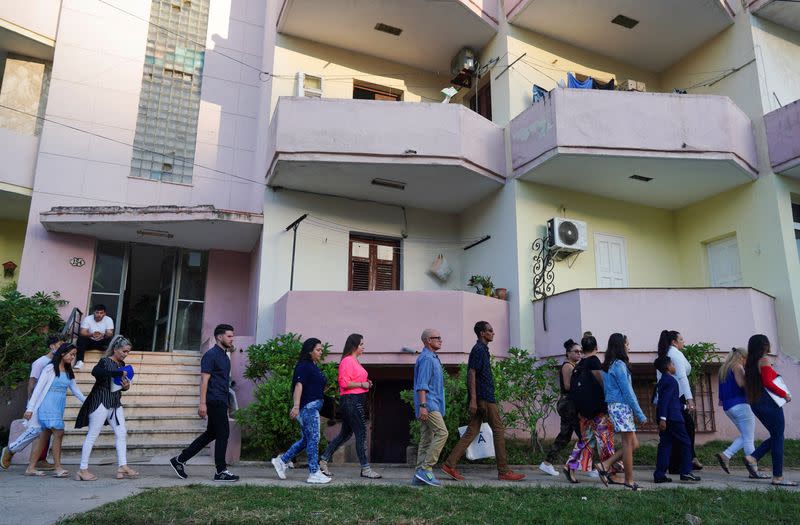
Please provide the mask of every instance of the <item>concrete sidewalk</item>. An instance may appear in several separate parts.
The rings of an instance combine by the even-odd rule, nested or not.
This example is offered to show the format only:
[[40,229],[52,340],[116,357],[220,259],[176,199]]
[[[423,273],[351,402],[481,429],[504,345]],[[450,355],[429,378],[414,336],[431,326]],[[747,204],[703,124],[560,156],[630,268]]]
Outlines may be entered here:
[[[34,523],[39,524],[53,523],[63,516],[86,511],[106,503],[115,501],[137,493],[146,488],[167,487],[200,483],[220,486],[221,490],[234,484],[212,482],[213,469],[208,458],[199,458],[187,465],[188,480],[180,480],[168,464],[131,464],[142,475],[136,480],[114,480],[115,466],[107,464],[91,468],[99,479],[93,482],[78,482],[70,479],[56,479],[52,477],[26,477],[22,466],[13,466],[7,471],[0,471],[0,506],[3,510],[0,523],[9,525]],[[580,485],[569,484],[564,476],[554,477],[542,473],[533,466],[521,466],[513,468],[527,475],[526,479],[519,483],[499,482],[493,466],[475,465],[463,465],[460,470],[468,479],[464,482],[448,481],[442,472],[436,469],[436,475],[444,481],[445,487],[456,485],[534,487],[603,487],[599,480],[579,475]],[[658,485],[652,483],[652,468],[636,468],[635,478],[644,490],[660,490],[677,487],[689,489],[704,488],[754,490],[767,490],[771,488],[770,480],[749,480],[745,469],[735,469],[729,476],[719,469],[706,468],[699,473],[703,482],[692,484],[677,482]],[[264,486],[306,487],[307,468],[289,469],[286,480],[279,480],[271,464],[263,462],[242,462],[230,468],[234,473],[241,476],[241,483]],[[406,465],[375,466],[385,476],[379,480],[361,479],[359,467],[351,465],[331,467],[335,478],[329,486],[348,484],[376,485],[388,487],[409,485],[414,471]],[[786,471],[786,479],[800,481],[800,471]],[[623,487],[613,486],[607,490],[628,490]],[[68,469],[74,474],[77,466],[71,464]],[[423,486],[420,490],[440,490]],[[794,487],[781,490],[799,490]]]

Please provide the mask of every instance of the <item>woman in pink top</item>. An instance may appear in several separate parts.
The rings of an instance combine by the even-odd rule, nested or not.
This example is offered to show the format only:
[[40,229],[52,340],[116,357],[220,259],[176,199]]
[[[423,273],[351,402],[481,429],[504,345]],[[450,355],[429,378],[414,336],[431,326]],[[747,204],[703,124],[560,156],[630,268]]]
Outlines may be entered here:
[[364,352],[364,345],[363,336],[359,334],[351,334],[346,341],[338,370],[338,381],[340,389],[340,401],[343,417],[340,433],[328,445],[326,449],[320,457],[319,465],[322,472],[328,476],[332,475],[328,468],[328,464],[334,452],[354,434],[356,439],[356,448],[361,467],[361,476],[372,479],[381,478],[380,474],[371,469],[368,461],[366,449],[366,423],[364,407],[366,402],[366,395],[373,384],[368,378],[368,373],[359,362],[358,357]]

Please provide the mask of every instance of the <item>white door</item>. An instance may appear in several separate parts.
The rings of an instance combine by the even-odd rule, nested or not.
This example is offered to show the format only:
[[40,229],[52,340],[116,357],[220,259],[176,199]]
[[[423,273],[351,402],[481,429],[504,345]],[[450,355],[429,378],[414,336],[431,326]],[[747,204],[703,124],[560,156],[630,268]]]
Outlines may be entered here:
[[594,233],[594,240],[597,281],[597,286],[601,288],[624,288],[628,287],[627,259],[626,254],[625,239],[622,237],[604,234]]
[[735,236],[708,244],[707,246],[711,283],[712,287],[734,287],[743,285],[737,240]]

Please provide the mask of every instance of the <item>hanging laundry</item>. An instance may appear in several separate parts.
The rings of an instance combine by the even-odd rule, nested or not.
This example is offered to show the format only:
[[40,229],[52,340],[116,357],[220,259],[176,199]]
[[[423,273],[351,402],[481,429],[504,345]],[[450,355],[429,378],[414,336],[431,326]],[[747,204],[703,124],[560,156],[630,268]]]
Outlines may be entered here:
[[612,78],[609,82],[603,82],[596,79],[592,79],[592,88],[600,90],[615,90],[615,79]]
[[567,72],[567,87],[571,88],[582,89],[592,89],[593,81],[592,77],[584,77],[585,81],[581,81],[576,78],[576,75],[571,72]]
[[549,93],[549,91],[539,86],[534,84],[533,87],[533,103],[537,102],[544,99]]

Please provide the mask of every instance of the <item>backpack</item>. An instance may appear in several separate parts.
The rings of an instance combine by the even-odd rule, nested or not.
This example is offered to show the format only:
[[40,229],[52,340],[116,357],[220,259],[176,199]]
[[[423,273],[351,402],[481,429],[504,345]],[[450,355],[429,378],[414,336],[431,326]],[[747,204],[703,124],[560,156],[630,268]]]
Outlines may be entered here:
[[585,366],[585,362],[581,360],[572,372],[570,385],[569,398],[574,404],[578,413],[585,418],[590,419],[605,411],[604,393],[602,387],[597,381],[589,368]]

